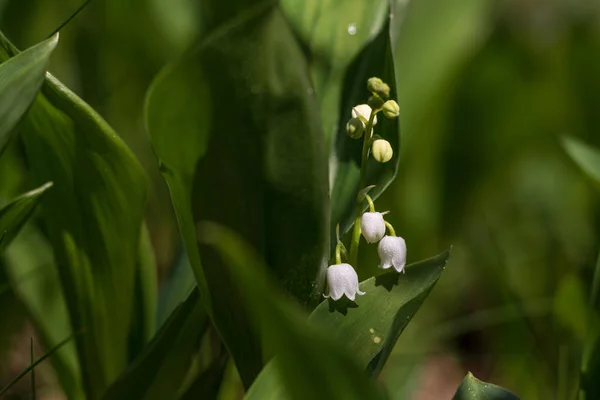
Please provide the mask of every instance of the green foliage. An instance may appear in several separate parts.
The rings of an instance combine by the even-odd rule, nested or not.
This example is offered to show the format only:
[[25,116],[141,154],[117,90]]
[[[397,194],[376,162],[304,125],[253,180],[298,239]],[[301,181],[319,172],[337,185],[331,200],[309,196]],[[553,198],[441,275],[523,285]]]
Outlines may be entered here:
[[600,187],[600,151],[575,138],[566,136],[562,138],[562,144],[567,153],[584,173],[595,183],[597,187]]
[[[272,362],[276,364],[275,370],[279,370],[291,399],[382,399],[386,398],[381,390],[371,381],[350,356],[325,332],[307,324],[303,315],[295,305],[284,297],[275,284],[268,279],[267,269],[254,251],[229,230],[211,223],[205,223],[200,226],[201,240],[214,246],[218,251],[243,298],[243,306],[251,316],[253,327],[258,333],[265,352],[277,356]],[[266,392],[252,391],[252,396],[265,399],[274,398],[271,383],[258,383]],[[269,374],[261,374],[259,379],[277,379],[277,375]]]
[[[145,192],[144,173],[128,149],[96,112],[49,74],[42,87],[42,92],[32,106],[22,124],[21,135],[32,172],[38,182],[54,181],[54,188],[46,198],[41,212],[53,246],[60,278],[74,332],[81,332],[76,338],[80,366],[85,372],[82,376],[86,393],[89,399],[98,398],[112,380],[124,369],[128,362],[129,332],[134,316],[134,301],[130,294],[135,292],[135,280]],[[16,54],[15,48],[3,38],[0,60],[5,61]]]
[[249,385],[262,366],[259,347],[249,328],[249,323],[237,306],[240,302],[232,283],[214,252],[197,244],[195,226],[198,221],[208,219],[233,228],[260,251],[286,290],[304,304],[314,303],[320,294],[327,247],[327,169],[318,110],[311,87],[305,59],[280,11],[273,4],[261,4],[240,13],[237,17],[204,39],[193,52],[169,67],[158,76],[149,93],[146,110],[147,126],[164,175],[170,189],[181,231],[204,304],[231,352],[245,384]]
[[199,302],[198,290],[194,290],[181,305],[175,308],[170,317],[163,325],[154,338],[146,347],[144,351],[134,362],[128,370],[123,374],[111,385],[103,396],[103,399],[158,399],[177,398],[177,394],[188,370],[196,346],[207,326],[207,319]]
[[469,372],[462,382],[455,395],[453,400],[519,400],[519,398],[510,392],[498,386],[480,381]]
[[45,192],[52,187],[52,183],[48,183],[40,187],[22,195],[0,209],[0,252],[9,244],[29,218],[43,197]]
[[324,330],[339,343],[343,343],[347,350],[352,353],[357,362],[371,374],[378,375],[388,358],[399,336],[415,314],[437,281],[444,269],[449,256],[449,250],[433,258],[409,265],[406,274],[399,274],[394,270],[368,279],[360,283],[360,288],[366,295],[358,297],[355,302],[341,301],[335,302],[331,300],[322,302],[312,313],[309,319],[312,325]]
[[[9,141],[16,125],[33,102],[44,80],[50,57],[58,42],[58,35],[55,36],[39,44],[28,49],[0,66],[0,155]],[[0,41],[5,40],[0,33]]]

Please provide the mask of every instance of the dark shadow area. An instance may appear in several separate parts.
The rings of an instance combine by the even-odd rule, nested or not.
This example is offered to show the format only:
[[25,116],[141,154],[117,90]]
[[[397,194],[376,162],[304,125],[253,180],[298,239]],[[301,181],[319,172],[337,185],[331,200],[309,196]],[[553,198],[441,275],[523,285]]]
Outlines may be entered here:
[[394,286],[398,285],[400,274],[396,273],[388,273],[377,276],[375,280],[375,286],[383,286],[386,290],[390,291],[392,290]]
[[358,308],[358,304],[344,296],[337,301],[330,298],[328,299],[329,307],[329,312],[334,312],[336,311],[345,316],[347,315],[349,308]]

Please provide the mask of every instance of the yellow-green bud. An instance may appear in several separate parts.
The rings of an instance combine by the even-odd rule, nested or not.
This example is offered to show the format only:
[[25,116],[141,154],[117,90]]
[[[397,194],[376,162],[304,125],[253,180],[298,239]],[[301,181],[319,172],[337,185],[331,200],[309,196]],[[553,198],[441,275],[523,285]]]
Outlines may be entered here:
[[383,113],[386,117],[390,119],[394,119],[398,117],[399,115],[399,106],[396,101],[392,100],[389,100],[384,103],[383,108]]
[[381,98],[385,99],[389,97],[390,87],[379,78],[373,77],[368,79],[367,86],[368,89],[371,93],[379,95]]
[[372,147],[372,152],[373,158],[377,161],[381,163],[385,163],[391,160],[393,154],[393,150],[390,144],[387,140],[382,139],[378,139],[373,142]]
[[376,94],[370,96],[367,103],[373,110],[379,110],[383,107],[384,103],[384,101],[381,97]]
[[348,122],[346,126],[346,130],[348,135],[353,139],[357,139],[361,138],[364,132],[365,128],[364,124],[360,119],[356,118],[351,118]]

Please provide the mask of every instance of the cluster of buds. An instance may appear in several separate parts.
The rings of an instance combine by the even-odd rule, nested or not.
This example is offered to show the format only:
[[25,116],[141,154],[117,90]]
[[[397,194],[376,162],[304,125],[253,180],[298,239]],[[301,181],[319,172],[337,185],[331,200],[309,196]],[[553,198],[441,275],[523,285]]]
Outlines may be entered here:
[[391,144],[386,140],[376,135],[371,138],[373,128],[377,123],[377,113],[382,112],[386,118],[393,119],[399,117],[399,107],[396,101],[392,100],[387,100],[390,93],[390,87],[379,78],[373,77],[368,80],[367,87],[372,94],[369,98],[367,104],[361,104],[353,107],[351,119],[346,123],[346,131],[349,136],[354,139],[361,139],[366,132],[367,137],[365,139],[371,147],[371,154],[376,161],[383,163],[390,161],[393,156],[393,150]]

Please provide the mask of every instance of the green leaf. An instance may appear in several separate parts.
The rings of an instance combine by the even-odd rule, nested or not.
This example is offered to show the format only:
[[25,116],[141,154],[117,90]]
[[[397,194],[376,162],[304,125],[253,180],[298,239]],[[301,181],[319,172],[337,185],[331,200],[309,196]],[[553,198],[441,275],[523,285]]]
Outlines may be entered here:
[[[348,114],[350,110],[340,110],[340,98],[346,70],[367,43],[373,40],[385,25],[388,14],[388,0],[375,0],[367,2],[362,0],[349,0],[341,2],[334,0],[282,0],[280,3],[283,11],[306,47],[311,51],[311,69],[317,95],[321,104],[322,120],[325,135],[329,144],[335,138],[341,115]],[[366,92],[366,81],[356,83]],[[367,102],[365,97],[360,103]]]
[[502,387],[480,381],[469,372],[465,378],[464,378],[453,399],[456,400],[520,400],[517,396],[503,388]]
[[[202,240],[213,245],[224,261],[225,267],[233,279],[243,298],[243,304],[250,315],[254,328],[258,333],[266,354],[277,355],[273,361],[280,372],[290,397],[297,400],[310,399],[346,400],[355,399],[384,399],[385,395],[355,362],[351,356],[340,348],[334,338],[306,322],[305,316],[298,307],[277,290],[277,285],[268,279],[267,270],[256,252],[229,229],[207,222],[198,227],[202,233]],[[255,398],[270,399],[270,393],[254,393]],[[257,384],[264,387],[269,385]],[[261,374],[262,379],[267,379]]]
[[24,194],[15,199],[4,207],[0,208],[0,252],[10,243],[30,217],[48,189],[52,187],[52,183],[48,182],[40,187]]
[[119,377],[108,389],[102,398],[107,400],[130,399],[168,399],[175,398],[181,384],[184,379],[200,337],[207,326],[207,319],[199,300],[198,290],[194,290],[183,303],[176,308],[154,338],[126,372]]
[[[318,1],[282,0],[282,8],[311,53],[311,69],[321,107],[322,123],[327,143],[330,148],[331,210],[330,230],[332,237],[338,223],[343,233],[352,226],[359,187],[362,140],[351,139],[346,133],[345,127],[355,105],[366,103],[370,94],[366,88],[367,79],[377,75],[391,86],[391,99],[397,99],[394,66],[389,30],[390,22],[389,1],[377,0],[370,2],[355,0],[340,2],[330,0]],[[397,172],[400,150],[398,120],[390,121],[380,115],[374,132],[390,142],[395,155],[390,162],[383,164],[370,160],[367,169],[367,185],[377,185],[369,194],[376,199],[389,185]]]
[[561,138],[561,142],[564,149],[577,165],[587,176],[593,180],[597,187],[600,187],[600,151],[573,137],[565,136]]
[[222,354],[215,358],[205,371],[204,371],[194,380],[190,386],[181,397],[180,400],[213,399],[218,398],[219,391],[222,383],[227,365],[228,357],[228,353],[224,352]]
[[51,55],[58,42],[58,34],[32,47],[17,55],[10,60],[0,65],[0,155],[15,131],[14,128],[21,119],[36,98],[44,79]]
[[340,343],[344,343],[360,365],[375,376],[381,371],[399,336],[415,314],[443,272],[449,256],[449,250],[433,258],[409,265],[406,269],[406,274],[399,274],[394,270],[366,280],[360,283],[360,290],[365,292],[365,296],[358,296],[354,302],[340,300],[336,302],[330,299],[321,303],[311,314],[310,321],[313,325],[327,332],[329,336]]
[[[75,338],[87,398],[97,399],[128,363],[130,328],[134,318],[134,296],[137,258],[146,192],[146,181],[142,168],[129,150],[116,134],[94,110],[48,73],[41,91],[22,123],[21,137],[32,174],[37,182],[54,181],[54,189],[46,196],[41,212],[48,235],[52,242],[56,263],[74,332],[84,332]],[[0,60],[4,62],[18,51],[5,39],[1,39]]]
[[269,263],[271,270],[289,293],[305,304],[315,303],[320,295],[326,263],[328,228],[327,208],[328,204],[327,167],[318,109],[313,95],[305,58],[283,16],[276,6],[269,2],[260,4],[236,17],[232,22],[204,40],[196,51],[164,70],[155,80],[149,92],[146,110],[148,130],[171,194],[180,228],[203,302],[234,359],[244,383],[248,387],[262,367],[260,348],[239,305],[240,301],[230,278],[223,274],[222,262],[212,249],[198,245],[195,228],[198,221],[208,218],[232,228],[254,246]]

